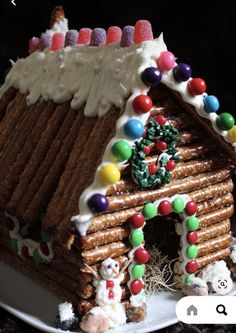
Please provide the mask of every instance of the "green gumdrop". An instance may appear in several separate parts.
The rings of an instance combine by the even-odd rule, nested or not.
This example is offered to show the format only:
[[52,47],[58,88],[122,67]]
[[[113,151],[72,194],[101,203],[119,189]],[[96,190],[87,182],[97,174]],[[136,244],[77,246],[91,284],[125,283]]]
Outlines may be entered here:
[[172,208],[175,213],[179,213],[183,212],[185,205],[184,206],[184,202],[181,198],[177,198],[173,200],[172,204]]
[[196,277],[195,274],[191,274],[187,276],[186,275],[184,282],[186,284],[192,281],[192,279]]
[[136,264],[138,265],[134,265],[132,269],[131,274],[133,279],[138,279],[142,278],[145,272],[145,265],[141,264],[141,265]]
[[149,219],[154,218],[157,214],[157,208],[154,204],[150,203],[148,203],[144,206],[143,211],[143,213],[146,218]]
[[197,257],[198,253],[198,249],[196,245],[192,245],[188,246],[186,250],[186,254],[189,259],[195,259]]
[[137,246],[141,244],[144,240],[144,235],[142,231],[137,229],[138,230],[133,230],[131,233],[129,238],[131,243],[133,246]]
[[193,216],[189,218],[188,217],[187,223],[187,227],[188,231],[194,231],[198,229],[199,227],[199,221],[197,217]]
[[36,263],[39,263],[37,264],[43,263],[43,259],[40,255],[37,249],[35,249],[33,253],[33,258]]
[[10,246],[13,252],[17,253],[18,251],[18,243],[17,239],[11,239],[10,244]]
[[231,114],[224,112],[219,115],[216,120],[217,127],[221,130],[228,130],[232,128],[234,126],[235,122],[234,118]]
[[117,161],[122,161],[127,160],[131,157],[132,153],[132,150],[129,144],[124,140],[120,140],[114,144],[113,145],[111,149],[112,152],[115,157],[116,157]]

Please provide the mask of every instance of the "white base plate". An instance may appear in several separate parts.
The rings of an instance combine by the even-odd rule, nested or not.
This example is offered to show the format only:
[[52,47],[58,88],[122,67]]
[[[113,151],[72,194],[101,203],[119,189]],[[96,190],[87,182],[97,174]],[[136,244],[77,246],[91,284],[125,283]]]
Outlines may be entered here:
[[[57,313],[58,305],[61,301],[52,293],[48,291],[35,282],[13,268],[1,262],[0,263],[0,274],[1,278],[0,285],[0,306],[25,322],[35,327],[36,328],[49,333],[52,332],[65,332],[54,327],[54,322]],[[175,308],[177,301],[184,295],[180,292],[161,292],[156,295],[151,297],[148,301],[147,306],[148,310],[147,317],[143,322],[136,324],[131,323],[109,331],[109,333],[121,333],[128,329],[128,333],[142,333],[151,332],[166,327],[175,323],[178,321],[175,312]],[[234,285],[234,289],[230,294],[236,294],[236,285]]]

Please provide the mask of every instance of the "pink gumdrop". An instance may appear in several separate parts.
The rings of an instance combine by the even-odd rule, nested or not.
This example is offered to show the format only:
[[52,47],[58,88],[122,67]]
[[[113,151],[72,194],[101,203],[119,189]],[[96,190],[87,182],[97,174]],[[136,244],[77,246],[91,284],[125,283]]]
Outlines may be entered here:
[[122,33],[121,29],[117,26],[113,26],[109,27],[109,28],[107,32],[107,37],[106,42],[107,46],[109,44],[116,43],[120,42]]
[[90,44],[91,34],[92,33],[92,29],[88,28],[84,28],[80,29],[77,43],[79,44],[86,45]]
[[137,44],[144,41],[151,40],[153,39],[153,36],[152,27],[149,21],[145,20],[140,20],[136,22],[134,32],[134,43]]
[[65,40],[65,36],[61,33],[55,33],[53,36],[52,41],[52,45],[51,50],[54,51],[60,50],[60,49],[64,48]]
[[159,69],[161,72],[166,71],[167,71],[173,68],[175,64],[175,58],[174,54],[168,51],[165,51],[161,53],[160,56],[157,61],[157,65]]
[[30,39],[29,42],[29,53],[32,53],[40,49],[40,39],[36,37],[34,37]]

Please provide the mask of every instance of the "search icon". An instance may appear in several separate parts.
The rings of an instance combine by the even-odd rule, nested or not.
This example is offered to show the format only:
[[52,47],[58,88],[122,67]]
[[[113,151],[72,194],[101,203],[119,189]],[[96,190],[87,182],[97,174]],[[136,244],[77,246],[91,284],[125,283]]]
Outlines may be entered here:
[[225,314],[223,315],[227,316],[227,314],[225,306],[223,304],[219,304],[216,308],[216,311],[220,314]]

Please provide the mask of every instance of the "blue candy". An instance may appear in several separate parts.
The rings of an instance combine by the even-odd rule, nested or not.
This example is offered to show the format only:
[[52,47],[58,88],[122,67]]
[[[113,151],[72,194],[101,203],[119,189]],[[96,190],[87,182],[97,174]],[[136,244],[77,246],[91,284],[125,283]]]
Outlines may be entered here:
[[219,102],[217,98],[218,97],[216,97],[212,95],[210,95],[206,96],[203,100],[204,106],[205,111],[208,113],[216,112],[219,108]]
[[144,131],[144,127],[141,121],[137,119],[130,119],[124,126],[124,131],[127,137],[132,138],[130,139],[135,139],[139,138],[143,135]]

